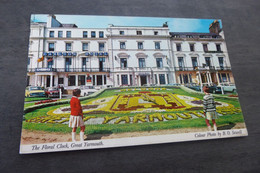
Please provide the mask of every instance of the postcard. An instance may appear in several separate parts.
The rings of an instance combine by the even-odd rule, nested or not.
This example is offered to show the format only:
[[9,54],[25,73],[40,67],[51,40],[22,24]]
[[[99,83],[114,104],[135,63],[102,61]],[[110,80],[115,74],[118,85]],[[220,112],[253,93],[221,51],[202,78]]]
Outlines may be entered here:
[[21,154],[104,148],[142,145],[235,137],[248,136],[241,108],[228,53],[221,19],[199,19],[175,18],[101,16],[34,14],[31,15],[27,71],[27,85],[25,89],[25,95],[24,110],[20,149]]

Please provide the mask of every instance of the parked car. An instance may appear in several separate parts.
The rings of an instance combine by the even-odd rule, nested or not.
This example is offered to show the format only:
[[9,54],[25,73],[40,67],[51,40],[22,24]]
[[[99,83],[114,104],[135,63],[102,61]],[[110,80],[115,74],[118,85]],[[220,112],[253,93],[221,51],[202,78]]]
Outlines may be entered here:
[[231,84],[223,83],[225,84],[220,84],[221,88],[222,87],[224,92],[236,92],[236,88],[235,84]]
[[166,86],[182,86],[180,84],[176,83],[168,83],[170,84],[166,84]]
[[221,88],[222,87],[217,86],[213,85],[215,86],[209,86],[209,92],[215,94],[215,93],[218,94],[216,93],[221,94],[222,93]]
[[45,92],[43,88],[38,86],[30,86],[26,87],[25,93],[25,97],[45,97]]
[[45,93],[46,97],[50,97],[48,98],[53,97],[59,97],[60,91],[59,93],[59,88],[55,87],[49,87],[51,88],[47,88],[45,91]]
[[94,86],[82,86],[80,87],[81,91],[81,94],[79,95],[83,96],[87,96],[96,92],[97,90],[98,92],[97,88],[96,90]]
[[196,91],[201,91],[201,86],[195,83],[188,83],[186,84],[185,85],[185,86]]

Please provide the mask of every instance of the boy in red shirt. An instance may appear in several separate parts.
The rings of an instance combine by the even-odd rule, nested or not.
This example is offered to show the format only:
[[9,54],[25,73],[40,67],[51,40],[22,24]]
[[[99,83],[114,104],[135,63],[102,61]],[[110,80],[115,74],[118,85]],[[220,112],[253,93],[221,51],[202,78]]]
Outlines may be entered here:
[[79,127],[81,128],[80,135],[80,141],[84,141],[84,135],[85,127],[83,119],[83,113],[82,108],[80,102],[81,101],[77,98],[80,96],[81,90],[79,89],[74,89],[73,92],[73,97],[71,99],[70,104],[71,110],[71,114],[69,122],[69,127],[72,127],[72,141],[75,142],[76,140],[76,133],[77,127]]

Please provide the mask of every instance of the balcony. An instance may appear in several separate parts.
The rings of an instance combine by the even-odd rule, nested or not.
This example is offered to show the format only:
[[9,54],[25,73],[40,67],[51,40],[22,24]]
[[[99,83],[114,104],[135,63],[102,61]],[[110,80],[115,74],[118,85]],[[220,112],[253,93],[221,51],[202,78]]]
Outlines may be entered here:
[[216,70],[221,71],[222,69],[222,71],[226,70],[227,71],[231,71],[231,67],[226,67],[228,66],[224,67],[226,66],[221,66],[219,67],[215,67]]
[[27,72],[110,72],[110,68],[29,68],[28,67]]
[[208,53],[223,53],[223,51],[210,51],[206,50],[203,52]]
[[212,71],[226,69],[230,68],[229,69],[231,68],[229,67],[223,67],[207,66],[198,66],[196,67],[176,67],[174,68],[176,72],[177,71]]

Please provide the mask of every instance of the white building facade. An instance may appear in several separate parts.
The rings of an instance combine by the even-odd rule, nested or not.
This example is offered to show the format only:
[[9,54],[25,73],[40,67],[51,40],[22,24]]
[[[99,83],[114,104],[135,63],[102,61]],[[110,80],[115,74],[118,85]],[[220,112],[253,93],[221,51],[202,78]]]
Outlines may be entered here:
[[168,25],[164,24],[162,27],[120,26],[111,25],[106,28],[79,28],[74,24],[63,24],[58,21],[54,15],[49,15],[47,23],[31,23],[30,42],[29,47],[27,85],[48,87],[62,85],[67,89],[72,89],[83,85],[100,86],[131,86],[164,85],[178,83],[182,84],[189,83],[205,83],[209,84],[214,83],[218,84],[224,82],[233,82],[233,78],[230,67],[230,64],[224,39],[223,32],[218,34],[212,33],[202,33],[198,34],[190,33],[170,33]]
[[231,70],[231,65],[229,59],[223,31],[220,29],[218,21],[214,21],[209,27],[210,33],[170,33],[172,37],[171,39],[172,43],[173,59],[174,59],[175,73],[177,83],[182,84],[190,83],[194,83],[202,85],[218,85],[221,83],[234,83],[234,79]]

